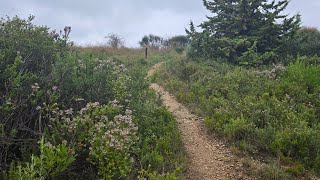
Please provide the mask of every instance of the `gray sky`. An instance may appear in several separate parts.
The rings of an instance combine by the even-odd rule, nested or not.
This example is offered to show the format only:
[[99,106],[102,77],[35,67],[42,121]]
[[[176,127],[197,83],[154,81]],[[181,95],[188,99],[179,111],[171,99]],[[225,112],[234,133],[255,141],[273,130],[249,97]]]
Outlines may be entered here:
[[[73,27],[70,38],[78,44],[90,44],[103,43],[107,40],[103,38],[110,33],[116,33],[122,35],[125,39],[127,46],[132,47],[138,46],[138,41],[145,35],[150,33],[166,37],[180,34],[184,34],[184,28],[188,26],[191,19],[196,25],[205,20],[206,15],[212,15],[202,6],[202,0],[156,0],[152,1],[148,0],[92,0],[88,1],[80,0],[0,0],[0,17],[17,15],[25,19],[30,14],[36,16],[35,23],[39,25],[46,25],[52,29],[62,30],[66,25]],[[320,13],[318,12],[320,8],[320,0],[292,0],[286,12],[292,14],[300,13],[302,16],[303,25],[320,28]]]

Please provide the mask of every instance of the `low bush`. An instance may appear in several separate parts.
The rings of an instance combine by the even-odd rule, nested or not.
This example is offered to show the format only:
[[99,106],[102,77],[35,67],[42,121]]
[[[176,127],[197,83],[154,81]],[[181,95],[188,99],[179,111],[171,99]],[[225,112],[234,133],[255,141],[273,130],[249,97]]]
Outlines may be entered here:
[[11,164],[10,169],[8,173],[4,175],[4,179],[9,179],[7,180],[14,179],[21,180],[28,179],[26,180],[41,179],[54,179],[58,175],[64,171],[72,164],[75,159],[75,154],[73,150],[68,148],[65,142],[57,146],[53,146],[50,142],[45,141],[44,137],[42,137],[39,144],[40,148],[40,156],[31,155],[31,161],[23,163],[19,162],[17,164],[13,161]]

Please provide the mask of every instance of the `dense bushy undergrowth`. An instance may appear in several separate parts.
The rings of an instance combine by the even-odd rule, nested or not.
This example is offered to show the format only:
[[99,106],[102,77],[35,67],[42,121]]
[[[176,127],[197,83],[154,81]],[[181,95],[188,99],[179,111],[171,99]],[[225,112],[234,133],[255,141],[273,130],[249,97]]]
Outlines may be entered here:
[[278,156],[286,166],[288,166],[287,172],[293,172],[298,174],[303,172],[303,165],[309,169],[313,169],[316,173],[320,174],[320,134],[319,136],[320,128],[319,124],[320,114],[319,108],[320,106],[319,96],[320,90],[320,66],[316,64],[320,59],[316,57],[312,58],[308,57],[299,57],[294,62],[290,63],[287,67],[279,65],[268,68],[251,68],[249,69],[215,61],[195,61],[183,60],[167,63],[156,76],[157,81],[164,85],[168,90],[175,94],[178,100],[188,105],[194,112],[206,117],[205,121],[208,128],[223,135],[231,142],[243,150],[252,153],[263,153]]
[[[115,56],[110,53],[95,53],[71,47],[68,38],[71,28],[66,26],[64,33],[49,32],[49,28],[32,25],[32,17],[25,21],[16,17],[1,20],[0,33],[0,136],[1,170],[5,179],[53,179],[57,178],[70,179],[130,179],[162,178],[177,178],[181,173],[180,169],[183,161],[183,152],[179,134],[173,116],[159,105],[153,92],[148,89],[148,82],[145,78],[147,69],[152,63],[140,58],[144,55],[134,59],[125,59],[129,56]],[[160,61],[162,57],[161,52],[156,52],[152,56],[152,61]]]
[[[8,164],[11,160],[21,156],[20,152],[25,150],[21,147],[32,146],[39,138],[40,134],[43,130],[43,125],[38,118],[39,114],[36,108],[41,101],[44,102],[48,97],[45,92],[50,89],[54,85],[50,77],[52,72],[53,64],[59,57],[63,57],[68,50],[66,41],[67,37],[55,37],[49,32],[47,27],[40,27],[32,24],[33,17],[29,17],[28,21],[14,17],[0,20],[0,120],[1,118],[0,127],[1,140],[0,163],[2,167]],[[40,86],[42,90],[38,91]]]

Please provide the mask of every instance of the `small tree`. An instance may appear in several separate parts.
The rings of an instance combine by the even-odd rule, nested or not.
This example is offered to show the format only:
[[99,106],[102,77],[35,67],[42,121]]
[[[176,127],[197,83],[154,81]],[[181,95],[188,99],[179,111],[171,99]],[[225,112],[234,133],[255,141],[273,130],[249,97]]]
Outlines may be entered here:
[[104,38],[107,38],[108,39],[107,43],[110,47],[115,48],[125,47],[124,46],[124,38],[121,36],[117,34],[111,33],[109,35]]
[[143,47],[149,47],[150,46],[149,37],[148,36],[144,36],[141,41],[139,41],[140,46]]
[[300,55],[303,56],[313,56],[315,55],[320,56],[320,31],[316,28],[308,27],[304,27],[298,31],[294,38],[287,42],[284,47],[284,51],[287,51],[294,56]]
[[139,43],[141,47],[148,47],[158,49],[162,47],[163,47],[164,39],[161,37],[156,35],[150,34],[149,35],[145,35]]
[[170,47],[179,48],[186,48],[190,43],[190,41],[188,37],[184,35],[176,35],[178,36],[174,36],[172,37],[168,40],[169,44]]

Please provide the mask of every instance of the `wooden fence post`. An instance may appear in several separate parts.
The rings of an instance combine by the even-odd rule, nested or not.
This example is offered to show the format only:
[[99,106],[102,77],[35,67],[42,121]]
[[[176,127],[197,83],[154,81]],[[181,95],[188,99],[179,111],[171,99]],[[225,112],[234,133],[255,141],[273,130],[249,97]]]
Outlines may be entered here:
[[145,57],[147,60],[148,54],[148,48],[146,46],[145,53]]

